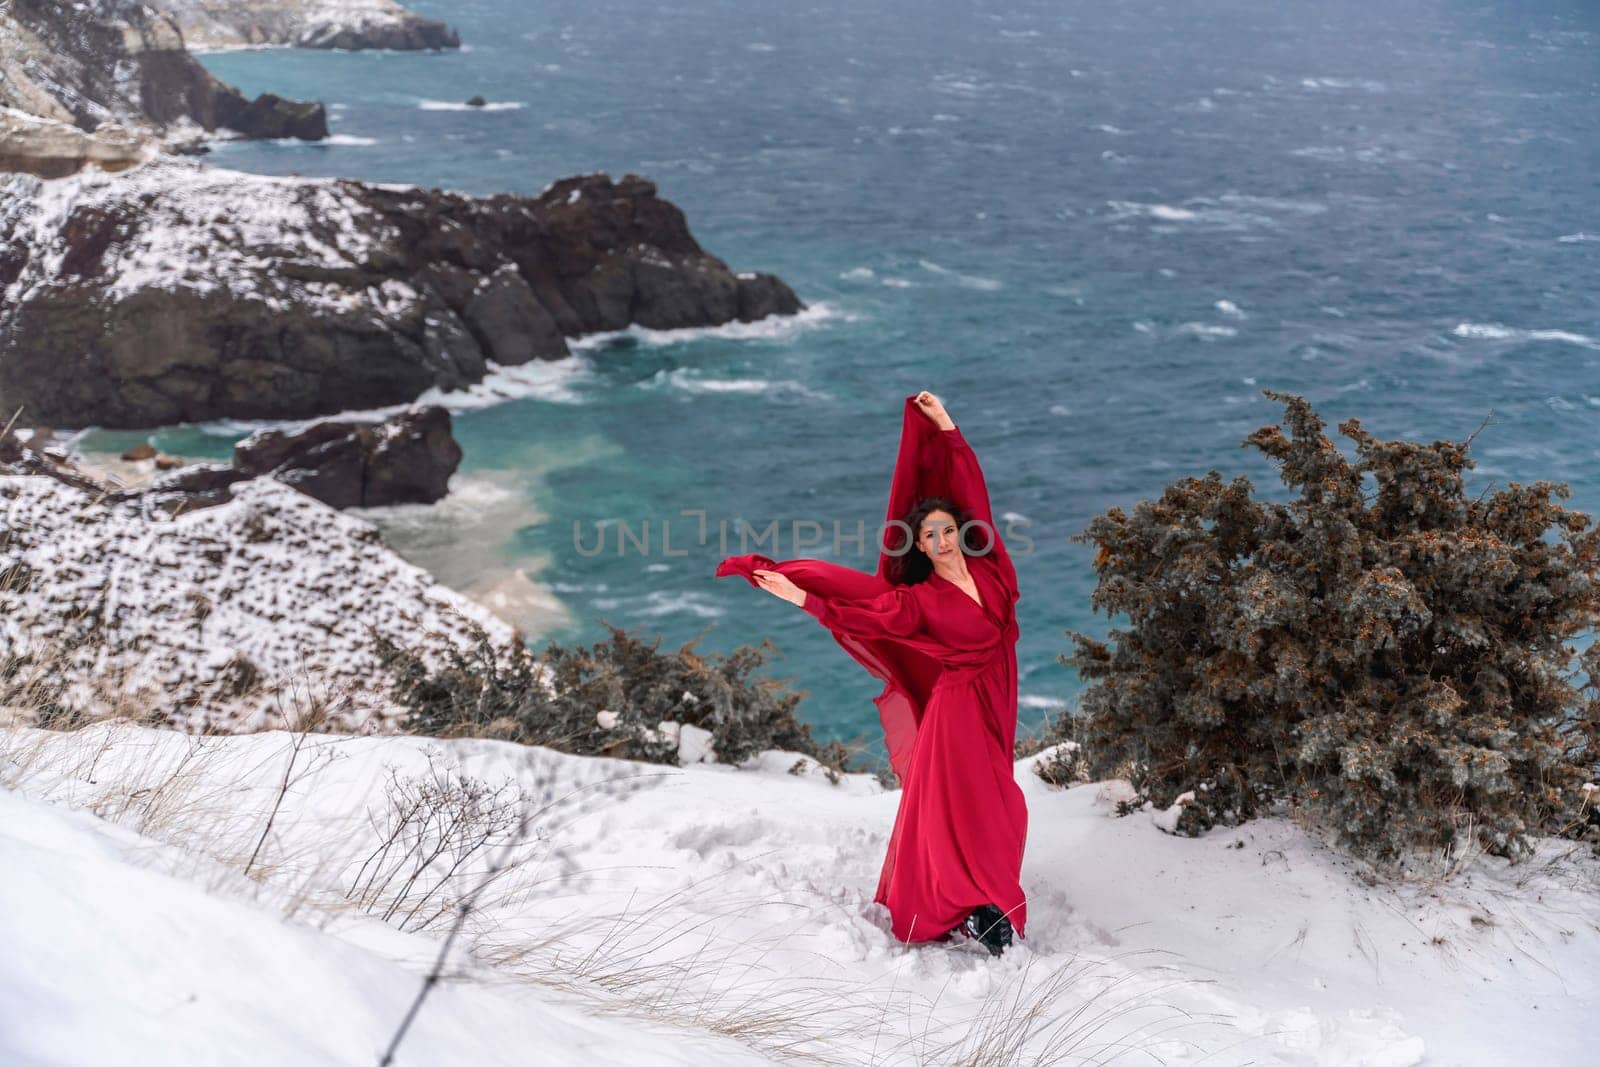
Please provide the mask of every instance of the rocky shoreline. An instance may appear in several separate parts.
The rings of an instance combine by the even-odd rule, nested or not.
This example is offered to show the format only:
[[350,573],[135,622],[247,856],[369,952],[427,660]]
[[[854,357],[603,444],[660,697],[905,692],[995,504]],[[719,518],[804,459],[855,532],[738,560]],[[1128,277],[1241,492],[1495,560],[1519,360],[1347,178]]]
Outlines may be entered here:
[[13,175],[0,178],[0,410],[24,409],[31,424],[136,428],[221,418],[293,419],[407,403],[430,389],[459,389],[480,381],[490,367],[567,356],[566,338],[638,325],[658,329],[706,326],[798,313],[804,306],[786,284],[769,273],[736,273],[694,241],[682,213],[643,178],[591,175],[560,180],[538,197],[471,197],[435,190],[337,180],[278,178],[216,170],[185,159],[163,158],[122,174],[90,173],[52,181]]

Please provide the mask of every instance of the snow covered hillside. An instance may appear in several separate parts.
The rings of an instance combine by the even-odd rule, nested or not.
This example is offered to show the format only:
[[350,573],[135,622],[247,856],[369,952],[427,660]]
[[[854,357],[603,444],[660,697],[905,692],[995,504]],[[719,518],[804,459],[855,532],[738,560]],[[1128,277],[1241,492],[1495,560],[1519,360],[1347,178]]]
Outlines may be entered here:
[[62,709],[92,714],[152,711],[195,727],[241,730],[320,706],[347,729],[379,729],[397,713],[371,638],[374,630],[437,661],[444,647],[470,648],[476,626],[502,647],[515,640],[514,629],[474,602],[444,587],[385,547],[371,523],[342,514],[268,477],[238,483],[229,503],[171,518],[147,513],[142,499],[117,502],[45,477],[0,475],[0,655],[11,669],[44,671],[35,687]]
[[0,1062],[35,1064],[146,1063],[373,1063],[466,897],[481,888],[450,963],[396,1062],[422,1064],[564,1062],[901,1064],[1068,1063],[1467,1065],[1586,1063],[1600,997],[1600,866],[1584,847],[1547,842],[1537,860],[1514,867],[1480,856],[1453,878],[1371,885],[1287,820],[1267,819],[1193,840],[1165,835],[1148,812],[1113,818],[1119,783],[1054,789],[1017,764],[1032,816],[1023,883],[1030,894],[1030,938],[996,962],[967,943],[907,948],[894,942],[872,893],[897,795],[858,775],[833,785],[811,762],[768,752],[741,768],[705,763],[678,769],[562,754],[497,742],[285,734],[198,737],[105,722],[75,733],[0,732],[0,944]]

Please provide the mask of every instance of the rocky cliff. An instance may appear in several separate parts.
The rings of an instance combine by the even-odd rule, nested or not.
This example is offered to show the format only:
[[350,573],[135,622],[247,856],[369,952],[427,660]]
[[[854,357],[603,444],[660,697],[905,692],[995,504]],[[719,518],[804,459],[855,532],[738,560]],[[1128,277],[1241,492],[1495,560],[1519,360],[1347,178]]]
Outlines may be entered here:
[[219,418],[299,418],[408,402],[430,388],[457,389],[482,379],[489,367],[567,355],[565,338],[637,324],[653,328],[704,326],[798,312],[803,306],[786,284],[769,274],[736,274],[695,242],[681,212],[642,178],[595,175],[561,180],[537,198],[502,196],[481,199],[421,188],[232,173],[168,156],[123,174],[85,174],[53,181],[14,175],[0,179],[0,411],[25,407],[27,423],[137,427]]
[[443,22],[420,17],[391,0],[146,0],[150,5],[175,19],[190,46],[208,48],[253,45],[289,45],[306,48],[419,50],[459,48],[460,36]]
[[[47,0],[11,0],[0,6],[0,141],[6,148],[0,166],[54,177],[74,160],[93,161],[107,154],[123,166],[146,155],[142,147],[157,143],[187,148],[208,131],[226,127],[250,136],[319,138],[326,135],[326,117],[320,104],[301,104],[264,94],[253,101],[206,71],[186,50],[176,22],[132,0],[82,0],[73,4]],[[114,147],[129,139],[141,143],[138,152]]]

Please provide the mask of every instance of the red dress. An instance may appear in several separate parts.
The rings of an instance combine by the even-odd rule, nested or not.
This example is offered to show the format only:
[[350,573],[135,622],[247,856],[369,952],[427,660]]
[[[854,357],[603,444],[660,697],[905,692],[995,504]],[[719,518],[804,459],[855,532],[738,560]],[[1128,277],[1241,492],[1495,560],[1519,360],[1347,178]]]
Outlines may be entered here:
[[[754,569],[779,570],[807,593],[804,606],[858,662],[886,684],[877,704],[893,768],[902,780],[902,796],[874,900],[889,907],[894,935],[904,943],[939,939],[977,907],[990,902],[1007,914],[1019,938],[1025,934],[1026,902],[1019,880],[1027,827],[1027,804],[1012,774],[1018,691],[1015,603],[1019,596],[1015,571],[993,519],[981,468],[958,427],[943,431],[908,398],[886,520],[900,519],[923,497],[939,495],[953,500],[995,534],[991,552],[966,558],[982,604],[936,573],[918,585],[894,585],[886,578],[890,552],[881,552],[876,576],[822,560],[800,559],[778,562],[760,554],[728,557],[717,568],[717,577],[741,573],[755,585]],[[889,526],[883,540],[890,550],[904,543],[907,531]],[[988,531],[975,528],[971,538],[980,551]]]

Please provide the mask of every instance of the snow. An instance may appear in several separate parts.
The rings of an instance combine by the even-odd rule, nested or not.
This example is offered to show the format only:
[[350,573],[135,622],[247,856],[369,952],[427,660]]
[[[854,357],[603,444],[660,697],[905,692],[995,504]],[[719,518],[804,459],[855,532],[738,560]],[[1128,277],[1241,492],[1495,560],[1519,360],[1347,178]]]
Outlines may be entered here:
[[[416,993],[434,944],[367,921],[340,920],[331,930],[318,930],[249,899],[251,883],[216,869],[197,882],[185,854],[92,817],[0,790],[0,941],[6,945],[0,980],[0,1059],[7,1064],[230,1065],[375,1063]],[[732,1042],[591,1017],[546,992],[503,983],[452,981],[437,987],[400,1049],[397,1064],[522,1064],[536,1047],[541,1065],[583,1067],[593,1063],[748,1064],[760,1060]]]
[[[857,774],[835,785],[797,754],[766,752],[738,767],[712,762],[676,768],[572,756],[499,742],[286,734],[192,737],[115,723],[71,733],[0,730],[0,918],[0,1062],[32,1062],[48,1040],[52,1063],[372,1063],[449,922],[380,924],[357,886],[407,788],[418,782],[518,799],[541,814],[466,926],[449,974],[422,1013],[401,1063],[521,1063],[535,1046],[542,1062],[714,1063],[791,1061],[894,1065],[967,1061],[1006,1024],[1032,1054],[1057,1038],[1055,1062],[1150,1062],[1219,1065],[1485,1065],[1580,1062],[1588,1055],[1600,992],[1600,864],[1586,846],[1550,841],[1521,866],[1475,856],[1454,876],[1367,883],[1352,864],[1285,819],[1267,818],[1193,839],[1162,834],[1147,815],[1112,816],[1124,781],[1053,788],[1016,764],[1031,816],[1023,883],[1030,896],[1029,937],[996,961],[967,943],[900,946],[871,898],[898,795]],[[424,868],[416,887],[447,903],[511,848],[473,855],[455,876]],[[242,878],[243,857],[259,852],[256,873]]]
[[1187,791],[1177,797],[1169,808],[1154,815],[1152,821],[1157,828],[1169,834],[1176,833],[1179,822],[1184,809],[1195,801],[1194,791]]

